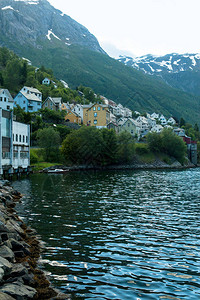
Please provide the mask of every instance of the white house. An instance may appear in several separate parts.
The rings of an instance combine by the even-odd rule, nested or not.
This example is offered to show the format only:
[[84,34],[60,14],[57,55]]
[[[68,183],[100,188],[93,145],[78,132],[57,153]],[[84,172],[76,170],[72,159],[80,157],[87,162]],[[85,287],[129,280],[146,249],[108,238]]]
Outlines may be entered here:
[[172,117],[170,117],[167,122],[169,124],[173,126],[174,125],[176,125],[176,122],[174,118]]
[[83,120],[83,106],[81,104],[77,104],[72,108],[72,112],[76,113],[79,117],[81,117],[82,122]]
[[117,119],[116,116],[112,113],[110,113],[110,122],[112,122],[117,123]]
[[185,134],[185,130],[182,128],[176,128],[173,130],[174,132],[175,133],[179,136],[183,137],[187,134]]
[[159,133],[163,130],[163,126],[159,124],[156,124],[151,130],[151,132],[154,132]]
[[132,111],[128,108],[125,107],[124,110],[124,116],[127,118],[132,118]]
[[13,162],[12,166],[14,170],[14,172],[18,172],[19,168],[23,169],[21,170],[26,170],[30,164],[30,130],[29,125],[13,121]]
[[11,175],[15,173],[29,172],[30,160],[30,126],[28,125],[13,121],[13,113],[9,111],[3,110],[0,107],[0,176],[6,174]]
[[154,113],[151,114],[151,118],[158,119],[159,119],[159,114],[158,114],[154,112]]
[[10,93],[7,89],[0,89],[0,108],[6,110],[13,110],[14,101]]
[[124,117],[125,117],[125,113],[124,108],[121,104],[119,104],[115,107],[113,107],[113,114],[117,116],[117,117],[121,117],[119,116]]
[[167,124],[167,121],[165,117],[163,116],[165,115],[161,115],[159,118],[159,122],[160,121],[162,126]]
[[43,79],[42,84],[45,85],[50,85],[51,81],[50,79],[46,77],[46,78]]
[[148,117],[147,116],[147,120],[149,128],[150,129],[156,125],[156,120],[154,118]]

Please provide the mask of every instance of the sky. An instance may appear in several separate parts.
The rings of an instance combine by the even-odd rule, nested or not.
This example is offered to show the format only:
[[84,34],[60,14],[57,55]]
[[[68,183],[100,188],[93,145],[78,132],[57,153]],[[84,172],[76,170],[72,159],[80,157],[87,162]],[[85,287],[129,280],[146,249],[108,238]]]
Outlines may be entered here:
[[52,5],[86,27],[98,40],[103,49],[111,56],[116,57],[120,55],[140,56],[148,54],[163,55],[170,53],[200,53],[200,39],[199,35],[200,27],[200,19],[199,15],[200,7],[200,0],[125,0],[121,1],[111,0],[48,0]]

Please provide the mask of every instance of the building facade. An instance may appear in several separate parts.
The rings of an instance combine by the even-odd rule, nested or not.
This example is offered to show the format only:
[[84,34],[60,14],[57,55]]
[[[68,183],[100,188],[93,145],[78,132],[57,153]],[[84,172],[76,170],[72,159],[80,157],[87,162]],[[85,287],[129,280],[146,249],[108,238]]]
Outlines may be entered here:
[[15,107],[18,105],[26,112],[35,112],[41,109],[42,107],[42,93],[38,90],[34,88],[24,87],[23,87],[19,93],[18,93],[14,99],[14,105]]
[[110,121],[110,113],[107,105],[104,105],[96,103],[95,104],[87,105],[83,105],[83,124],[89,126],[94,126],[98,128],[106,128]]
[[0,109],[0,142],[1,140],[0,147],[0,176],[8,174],[9,175],[18,174],[24,172],[29,172],[30,166],[30,129],[29,125],[13,121],[13,114],[12,112]]
[[43,109],[47,108],[51,110],[57,111],[61,111],[62,109],[62,98],[60,97],[55,98],[49,97],[43,102],[42,107]]
[[4,110],[13,110],[14,101],[10,93],[7,89],[0,89],[0,107]]

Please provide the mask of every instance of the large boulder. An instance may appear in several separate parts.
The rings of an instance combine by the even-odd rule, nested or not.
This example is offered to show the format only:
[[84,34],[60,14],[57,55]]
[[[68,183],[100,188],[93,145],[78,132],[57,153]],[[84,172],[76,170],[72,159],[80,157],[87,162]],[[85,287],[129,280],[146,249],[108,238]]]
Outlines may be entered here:
[[33,288],[26,285],[25,285],[18,283],[9,283],[11,284],[6,284],[1,287],[1,292],[5,293],[13,297],[17,300],[24,300],[33,298],[36,293],[36,290]]
[[15,300],[15,298],[14,298],[9,295],[5,293],[0,292],[0,299],[3,300]]
[[7,246],[3,245],[4,246],[0,246],[0,257],[2,257],[6,259],[10,262],[14,262],[14,258],[15,258],[13,251],[9,248]]

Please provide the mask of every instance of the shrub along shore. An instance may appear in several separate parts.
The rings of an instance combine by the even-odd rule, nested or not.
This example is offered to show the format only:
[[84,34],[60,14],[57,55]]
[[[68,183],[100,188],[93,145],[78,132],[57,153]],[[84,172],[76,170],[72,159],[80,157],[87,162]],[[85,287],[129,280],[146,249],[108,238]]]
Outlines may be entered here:
[[15,299],[19,300],[34,299],[38,299],[42,300],[49,299],[69,299],[70,296],[62,294],[50,286],[50,283],[42,271],[38,267],[38,261],[41,251],[40,243],[34,230],[26,226],[26,225],[18,216],[14,208],[17,202],[19,202],[22,195],[13,189],[10,185],[8,181],[0,181],[0,299],[11,300]]

